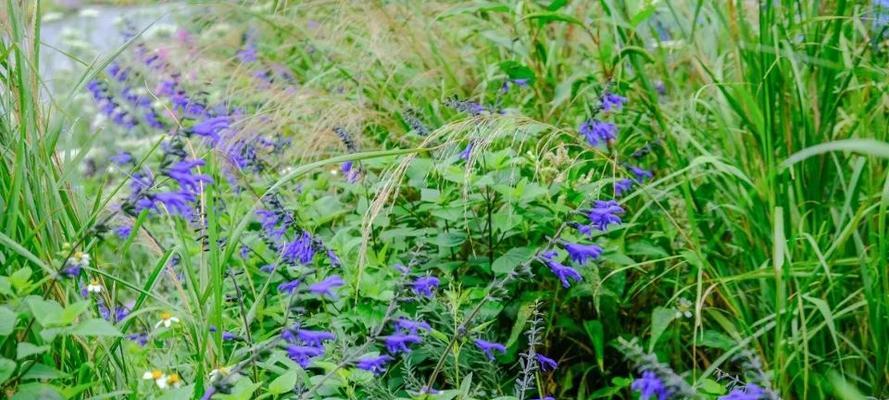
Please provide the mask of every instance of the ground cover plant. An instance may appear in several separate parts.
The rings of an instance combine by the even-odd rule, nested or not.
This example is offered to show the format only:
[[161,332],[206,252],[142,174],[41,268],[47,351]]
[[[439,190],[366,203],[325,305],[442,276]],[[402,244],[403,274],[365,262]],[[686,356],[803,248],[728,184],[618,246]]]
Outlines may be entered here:
[[[889,4],[881,1],[401,1],[273,1],[173,4],[163,21],[121,17],[111,33],[122,46],[101,52],[71,32],[63,49],[42,40],[43,27],[72,4],[7,0],[3,5],[0,56],[0,397],[16,399],[120,398],[285,399],[857,399],[889,397],[889,227],[889,142]],[[43,50],[63,53],[75,68],[50,74],[40,66]]]

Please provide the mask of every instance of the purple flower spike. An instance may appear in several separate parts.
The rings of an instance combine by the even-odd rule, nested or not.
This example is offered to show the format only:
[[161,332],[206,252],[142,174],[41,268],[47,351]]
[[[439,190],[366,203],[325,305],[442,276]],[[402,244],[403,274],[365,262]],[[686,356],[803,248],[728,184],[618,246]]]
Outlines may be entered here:
[[147,343],[149,338],[148,339],[148,335],[145,333],[135,333],[127,336],[128,339],[144,347]]
[[659,400],[665,400],[669,398],[670,392],[658,376],[653,371],[644,371],[642,377],[635,380],[631,386],[632,389],[639,392],[640,400],[646,400],[656,398]]
[[411,351],[408,345],[422,342],[422,338],[416,335],[410,334],[405,335],[403,334],[393,334],[395,335],[386,336],[384,341],[389,353],[394,354],[401,352],[407,353]]
[[415,321],[404,318],[400,318],[394,322],[397,330],[398,329],[402,330],[411,334],[416,334],[420,330],[427,331],[431,330],[431,326],[427,323],[423,321]]
[[499,343],[494,342],[490,342],[480,339],[475,339],[475,343],[478,348],[483,351],[488,359],[492,361],[495,360],[494,351],[500,352],[502,354],[506,352],[505,346]]
[[376,357],[367,357],[357,360],[356,366],[360,369],[371,372],[375,375],[381,375],[385,370],[385,366],[388,362],[392,360],[393,358],[387,355],[383,355]]
[[601,256],[603,249],[599,246],[595,244],[584,245],[582,244],[566,244],[565,248],[573,262],[583,265],[589,260],[596,260]]
[[309,233],[304,230],[301,235],[293,241],[285,245],[283,249],[282,259],[288,263],[295,264],[297,263],[305,265],[311,263],[315,255],[315,248],[313,239]]
[[314,284],[310,286],[309,290],[313,293],[320,295],[326,295],[332,297],[336,296],[335,290],[341,286],[345,284],[345,282],[339,275],[334,275],[327,278],[320,282]]
[[286,349],[289,358],[300,365],[303,368],[307,368],[311,363],[313,358],[320,356],[325,352],[323,348],[309,346],[289,345]]
[[238,338],[236,334],[232,332],[224,331],[222,334],[222,340],[225,341],[232,341]]
[[616,197],[621,197],[632,189],[634,183],[631,179],[623,178],[614,183],[614,193]]
[[138,200],[135,205],[135,209],[138,213],[143,210],[148,210],[161,211],[161,206],[172,215],[178,215],[191,220],[193,210],[190,203],[196,200],[193,194],[186,192],[162,192],[154,194],[148,194],[143,198]]
[[116,236],[121,239],[126,239],[131,235],[132,231],[132,226],[130,225],[122,225],[115,228],[114,232]]
[[416,294],[425,296],[430,298],[433,297],[433,290],[439,287],[440,282],[438,278],[430,276],[416,278],[412,285],[413,290]]
[[602,99],[601,107],[605,112],[609,112],[613,110],[617,111],[621,110],[623,106],[627,101],[625,97],[612,93],[606,92]]
[[188,191],[194,193],[199,192],[201,182],[202,183],[212,183],[212,180],[209,176],[201,174],[196,175],[192,173],[192,169],[202,166],[205,164],[203,160],[182,160],[166,169],[165,174],[176,181],[180,186],[183,191]]
[[537,352],[536,357],[540,367],[540,370],[545,372],[554,370],[558,367],[558,363],[554,360]]
[[653,178],[653,172],[634,166],[629,166],[630,171],[632,172],[635,177],[637,181],[644,181]]
[[608,201],[596,201],[594,206],[587,214],[590,221],[595,228],[600,231],[605,231],[611,225],[621,224],[621,218],[618,216],[624,213],[624,210],[616,201],[610,200]]
[[766,398],[766,392],[756,384],[750,383],[743,387],[733,389],[729,394],[718,398],[720,400],[758,400]]
[[589,145],[594,147],[599,145],[600,141],[606,143],[616,139],[617,131],[617,126],[611,123],[594,120],[586,120],[579,128],[579,132],[587,141]]
[[132,155],[128,152],[124,152],[122,151],[110,157],[109,160],[118,165],[123,166],[128,164],[133,161]]
[[582,276],[574,269],[570,267],[566,266],[554,261],[549,261],[547,264],[551,270],[560,280],[564,288],[570,288],[570,283],[569,279],[577,282],[582,280]]
[[232,122],[231,116],[220,116],[208,118],[193,126],[191,130],[194,134],[208,138],[214,143],[218,142],[220,138],[219,134],[222,131],[229,128]]
[[277,288],[280,293],[292,294],[299,286],[301,282],[295,279],[291,281],[280,284]]
[[322,346],[324,341],[333,340],[337,337],[333,333],[325,331],[320,331],[306,330],[300,329],[297,333],[297,337],[306,345],[319,347]]

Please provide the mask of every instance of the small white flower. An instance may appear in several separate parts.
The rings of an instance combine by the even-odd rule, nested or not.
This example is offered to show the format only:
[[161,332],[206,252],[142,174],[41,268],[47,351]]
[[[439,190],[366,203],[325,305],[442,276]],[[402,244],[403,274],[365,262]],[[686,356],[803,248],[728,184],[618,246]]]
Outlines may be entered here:
[[144,373],[143,375],[143,379],[148,380],[153,380],[157,386],[161,389],[166,389],[170,387],[177,388],[181,386],[181,379],[178,375],[174,373],[169,375],[165,374],[160,370],[152,370]]
[[156,323],[155,328],[159,328],[162,324],[165,328],[169,328],[175,323],[181,322],[179,319],[168,312],[162,312],[160,315],[160,320]]
[[676,318],[691,318],[693,315],[691,311],[693,305],[692,302],[685,298],[679,298],[677,305]]
[[231,373],[230,369],[226,367],[220,367],[209,372],[209,381],[213,382],[226,377]]
[[84,252],[76,251],[71,257],[68,261],[68,265],[73,266],[79,266],[84,268],[89,267],[90,263],[90,255]]
[[333,175],[338,175],[338,170],[336,169],[331,169],[330,172]]
[[90,293],[94,293],[98,294],[102,292],[102,286],[100,285],[98,280],[91,280],[90,284],[87,287],[87,291]]

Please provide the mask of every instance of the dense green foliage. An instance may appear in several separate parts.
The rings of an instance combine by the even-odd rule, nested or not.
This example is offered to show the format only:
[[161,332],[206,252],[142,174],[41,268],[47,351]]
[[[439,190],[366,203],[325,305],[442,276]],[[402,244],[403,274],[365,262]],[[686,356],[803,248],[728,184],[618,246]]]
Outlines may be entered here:
[[[768,391],[761,399],[889,397],[889,111],[889,34],[879,6],[863,1],[591,1],[269,1],[191,5],[175,8],[177,27],[158,29],[122,25],[127,43],[109,55],[80,47],[67,52],[86,72],[64,74],[64,83],[49,82],[39,73],[41,16],[33,3],[8,0],[0,13],[0,339],[0,398],[176,398],[427,399],[636,398],[646,370],[669,384],[665,369],[675,370],[692,395],[673,386],[673,397],[717,398],[754,382]],[[427,322],[411,352],[398,353],[384,344],[400,317]],[[288,336],[292,326],[334,334],[311,359],[301,363]],[[624,210],[621,222],[584,234],[588,210],[614,198]],[[617,139],[591,143],[583,132],[589,120],[616,124]],[[573,243],[596,244],[604,250],[589,263],[573,262],[565,247]],[[360,359],[392,355],[378,375],[360,367]],[[573,267],[582,276],[560,280],[552,263]],[[626,105],[601,108],[608,93],[627,97]],[[187,193],[183,209],[157,196]],[[556,370],[542,370],[535,353],[557,360]],[[487,358],[477,339],[504,344]],[[432,277],[440,282],[426,294],[417,282]],[[328,292],[312,285],[342,281]],[[104,95],[120,102],[107,110]],[[133,160],[113,160],[126,151]]]

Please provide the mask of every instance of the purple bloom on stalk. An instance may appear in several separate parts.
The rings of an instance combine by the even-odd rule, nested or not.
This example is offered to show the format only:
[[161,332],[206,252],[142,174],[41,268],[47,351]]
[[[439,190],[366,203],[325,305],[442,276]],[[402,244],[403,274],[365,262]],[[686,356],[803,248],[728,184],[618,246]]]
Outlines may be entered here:
[[278,292],[282,293],[291,294],[297,289],[301,282],[297,279],[296,279],[280,284],[277,288]]
[[286,244],[282,251],[282,258],[285,262],[293,264],[298,263],[305,265],[311,263],[315,255],[315,250],[313,240],[309,233],[304,230],[301,235],[293,241]]
[[138,213],[144,210],[154,210],[159,212],[162,206],[172,215],[178,215],[190,219],[192,215],[192,208],[190,203],[196,200],[193,194],[186,192],[163,192],[154,194],[146,194],[144,198],[139,199],[136,203],[135,208]]
[[610,92],[606,92],[602,98],[601,108],[606,112],[609,112],[613,110],[618,111],[623,107],[627,100],[625,97]]
[[261,271],[265,273],[269,273],[273,272],[276,268],[276,265],[274,264],[266,264],[260,268],[260,272]]
[[122,68],[118,63],[112,63],[107,69],[107,71],[111,77],[120,82],[125,81],[128,77],[129,73],[127,68]]
[[150,109],[143,114],[144,118],[148,126],[157,129],[161,129],[166,128],[164,124],[160,119],[156,112]]
[[318,347],[294,345],[289,345],[286,349],[289,358],[300,365],[303,368],[307,368],[311,363],[312,359],[321,355],[324,353],[324,349]]
[[583,265],[590,259],[594,260],[599,258],[604,250],[601,247],[595,244],[584,245],[582,244],[569,244],[571,243],[565,245],[565,249],[568,253],[573,262]]
[[357,360],[356,366],[360,369],[374,373],[376,375],[382,374],[385,370],[385,366],[388,362],[392,360],[393,358],[387,355],[383,355],[376,357],[367,357]]
[[229,128],[232,122],[231,116],[219,116],[217,117],[213,117],[207,118],[192,127],[191,130],[194,134],[211,139],[211,143],[217,143],[220,139],[219,133]]
[[529,82],[528,79],[509,79],[505,81],[501,87],[501,91],[506,94],[510,89],[512,85],[519,87],[527,87]]
[[631,386],[633,390],[639,392],[640,400],[646,400],[656,398],[659,400],[665,400],[669,398],[670,392],[658,376],[653,371],[644,371],[641,377],[635,380]]
[[222,334],[222,340],[225,341],[231,341],[237,339],[238,336],[232,332],[224,331]]
[[459,158],[463,160],[467,160],[470,158],[473,147],[473,143],[469,143],[459,154]]
[[729,394],[718,398],[720,400],[758,400],[766,397],[766,392],[756,384],[750,383],[742,387],[733,389]]
[[621,197],[627,192],[632,189],[634,183],[632,180],[625,178],[619,180],[614,183],[614,193],[616,197]]
[[279,221],[278,215],[276,212],[268,210],[257,210],[256,213],[259,218],[260,224],[262,228],[270,238],[276,241],[282,238],[286,230],[285,228],[277,228]]
[[131,235],[132,231],[132,226],[130,225],[123,225],[119,226],[114,229],[114,233],[121,239],[126,239]]
[[558,277],[562,284],[564,288],[569,288],[571,284],[570,283],[569,279],[577,282],[582,280],[582,276],[574,269],[570,267],[561,264],[555,261],[548,261],[547,264],[551,271]]
[[427,331],[431,330],[431,326],[427,323],[423,321],[415,321],[404,318],[399,318],[395,323],[396,328],[410,333],[411,334],[417,334],[418,330],[422,330]]
[[196,117],[203,115],[206,111],[206,109],[202,104],[193,101],[186,96],[184,92],[179,92],[171,96],[171,100],[174,110],[189,116]]
[[353,161],[346,161],[341,165],[341,169],[348,183],[354,183],[357,181],[359,174],[359,170],[353,166]]
[[128,339],[136,343],[140,346],[144,347],[147,343],[149,338],[148,339],[148,335],[145,333],[135,333],[127,336]]
[[251,42],[245,45],[244,49],[240,50],[237,54],[238,59],[243,63],[251,63],[257,61],[257,50],[255,44]]
[[322,346],[324,341],[334,340],[336,336],[333,333],[325,331],[318,331],[298,329],[297,336],[304,344],[311,346]]
[[596,201],[593,208],[588,211],[587,215],[593,227],[600,231],[605,231],[611,225],[620,224],[622,219],[618,216],[624,213],[624,210],[616,201],[610,200],[608,201]]
[[341,267],[342,265],[340,258],[337,256],[333,249],[328,249],[326,253],[331,267],[336,268]]
[[610,142],[616,138],[617,130],[617,126],[611,123],[591,119],[582,123],[579,129],[580,134],[584,137],[590,146],[598,146],[600,142]]
[[326,295],[332,297],[336,296],[335,290],[344,284],[345,282],[339,275],[334,275],[327,278],[320,282],[314,284],[310,286],[309,290],[313,293],[320,295]]
[[132,192],[132,198],[138,197],[145,191],[151,188],[154,184],[154,178],[151,174],[150,170],[145,169],[143,172],[138,172],[133,174],[131,178],[130,185]]
[[129,152],[125,152],[121,151],[114,155],[109,158],[109,160],[118,165],[123,166],[133,161],[133,157]]
[[495,360],[494,351],[501,352],[499,353],[504,354],[506,350],[505,346],[499,343],[494,342],[490,342],[480,339],[475,339],[475,345],[482,351],[483,351],[487,358],[492,361]]
[[426,297],[432,297],[434,289],[438,288],[440,282],[438,278],[431,276],[417,278],[412,284],[413,290],[416,294],[425,296]]
[[536,353],[536,357],[540,367],[540,370],[545,372],[554,370],[558,367],[558,363],[554,360],[539,353]]
[[192,169],[202,166],[206,163],[202,160],[182,160],[171,166],[166,169],[165,174],[176,181],[180,186],[183,191],[195,192],[199,192],[201,183],[213,183],[212,179],[208,175],[198,174],[196,175],[192,173]]
[[411,351],[408,345],[422,342],[422,338],[416,335],[410,334],[405,335],[403,334],[393,334],[395,335],[386,336],[384,340],[386,346],[389,353],[394,354],[401,352],[407,353]]
[[636,178],[637,181],[644,181],[653,177],[653,173],[650,171],[634,166],[629,166],[630,170]]

